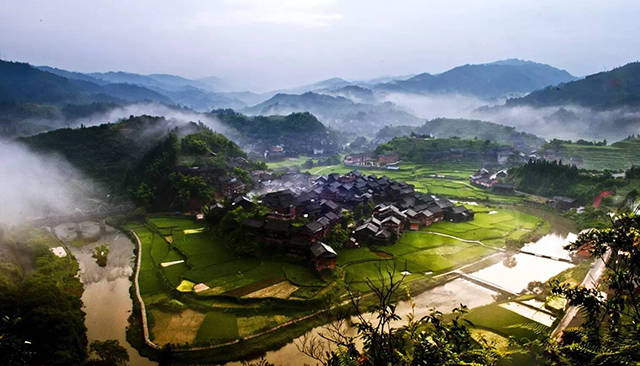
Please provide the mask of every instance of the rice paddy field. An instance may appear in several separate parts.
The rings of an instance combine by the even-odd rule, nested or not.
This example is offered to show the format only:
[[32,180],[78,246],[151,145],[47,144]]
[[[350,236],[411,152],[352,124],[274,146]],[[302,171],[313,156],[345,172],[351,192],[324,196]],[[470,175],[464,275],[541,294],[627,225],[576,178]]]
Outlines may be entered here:
[[[143,299],[149,310],[152,339],[161,344],[188,345],[215,344],[251,335],[315,312],[344,300],[345,284],[354,290],[367,291],[366,279],[377,279],[381,269],[391,268],[405,273],[407,282],[426,280],[478,261],[492,254],[508,240],[540,229],[545,221],[515,210],[474,204],[469,206],[476,212],[476,219],[466,223],[440,222],[422,231],[406,232],[394,245],[339,250],[336,270],[331,274],[318,275],[308,262],[276,254],[266,257],[238,257],[226,248],[223,241],[204,228],[202,223],[185,217],[151,216],[146,222],[128,225],[139,237],[142,243],[139,285]],[[181,327],[193,328],[192,332],[178,331]],[[481,241],[484,245],[469,240]]]

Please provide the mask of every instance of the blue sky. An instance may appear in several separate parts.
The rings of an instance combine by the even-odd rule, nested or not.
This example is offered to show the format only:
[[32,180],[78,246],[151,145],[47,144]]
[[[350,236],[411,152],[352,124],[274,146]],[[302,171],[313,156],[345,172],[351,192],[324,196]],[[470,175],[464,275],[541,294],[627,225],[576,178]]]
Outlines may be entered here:
[[640,58],[640,1],[588,1],[424,0],[368,1],[306,0],[203,0],[164,1],[158,0],[113,1],[93,0],[3,0],[0,4],[0,58],[54,66],[79,71],[98,71],[121,70],[144,73],[172,73],[190,77],[217,76],[232,82],[240,88],[263,90],[292,86],[336,76],[348,79],[363,79],[386,75],[401,75],[424,72],[438,73],[460,64],[487,62],[507,58],[519,58],[548,63],[577,75],[583,75],[612,68]]

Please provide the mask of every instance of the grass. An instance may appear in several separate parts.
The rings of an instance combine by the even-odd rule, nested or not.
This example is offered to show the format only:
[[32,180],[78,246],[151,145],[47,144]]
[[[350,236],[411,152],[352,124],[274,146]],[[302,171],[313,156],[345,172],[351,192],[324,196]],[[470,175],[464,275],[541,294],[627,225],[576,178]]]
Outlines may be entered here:
[[547,329],[547,328],[520,315],[499,306],[500,305],[495,303],[473,309],[465,315],[465,319],[469,320],[475,328],[485,329],[493,332],[505,337],[512,337],[522,340],[527,339],[532,340],[538,338],[538,333],[534,330],[541,327]]
[[239,336],[237,320],[235,315],[222,312],[208,312],[205,317],[197,333],[195,341],[196,343],[200,343],[222,342],[237,339]]

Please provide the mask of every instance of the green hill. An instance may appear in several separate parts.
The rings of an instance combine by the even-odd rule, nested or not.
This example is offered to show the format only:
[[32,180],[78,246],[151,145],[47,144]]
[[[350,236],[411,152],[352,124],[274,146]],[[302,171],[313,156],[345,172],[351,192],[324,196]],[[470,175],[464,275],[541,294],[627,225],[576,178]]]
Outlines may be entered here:
[[87,128],[61,129],[21,139],[26,144],[36,151],[51,154],[59,154],[117,198],[130,198],[153,209],[184,209],[211,200],[216,192],[224,195],[225,185],[234,178],[250,188],[249,170],[265,166],[246,160],[246,154],[234,143],[221,134],[214,133],[202,124],[190,123],[186,124],[161,117],[139,116],[120,121]]
[[247,144],[254,145],[254,150],[263,151],[275,145],[283,145],[289,155],[308,154],[313,154],[314,149],[322,150],[326,153],[334,153],[338,151],[340,138],[336,132],[329,129],[313,115],[309,113],[292,113],[288,115],[254,116],[247,116],[229,109],[224,110],[214,110],[208,115],[215,118],[224,124],[238,131],[243,139]]
[[482,162],[494,163],[497,162],[497,152],[505,147],[488,140],[476,140],[453,138],[447,138],[437,139],[418,137],[396,137],[389,142],[378,146],[375,151],[377,155],[386,154],[397,154],[401,160],[419,163],[430,163],[440,161],[459,161]]
[[640,138],[629,138],[610,145],[595,145],[557,140],[545,145],[540,153],[549,160],[561,160],[565,162],[572,162],[588,170],[625,170],[629,168],[633,165],[640,165]]
[[377,133],[376,138],[379,142],[387,141],[395,137],[411,135],[411,133],[423,135],[432,135],[439,138],[443,138],[458,137],[464,139],[472,139],[476,138],[484,140],[489,140],[500,144],[512,146],[518,150],[527,152],[537,149],[545,143],[545,140],[532,134],[518,131],[513,127],[480,120],[438,118],[426,122],[424,125],[416,127],[406,126],[388,126],[382,129]]

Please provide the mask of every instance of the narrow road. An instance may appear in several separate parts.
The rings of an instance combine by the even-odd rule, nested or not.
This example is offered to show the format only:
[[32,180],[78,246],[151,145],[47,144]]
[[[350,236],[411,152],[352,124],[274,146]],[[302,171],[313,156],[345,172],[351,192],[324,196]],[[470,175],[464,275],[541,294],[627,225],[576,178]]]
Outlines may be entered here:
[[[611,249],[605,253],[603,258],[599,259],[594,263],[580,286],[590,289],[596,289],[603,274],[606,268],[606,263],[609,259],[611,254]],[[558,340],[560,339],[564,331],[574,319],[578,312],[579,308],[578,306],[570,306],[567,310],[558,325],[551,334],[551,338]]]

